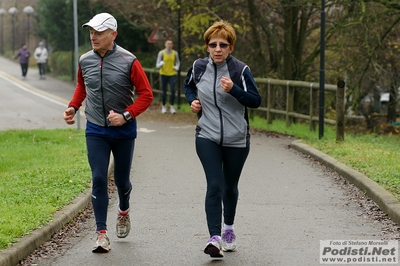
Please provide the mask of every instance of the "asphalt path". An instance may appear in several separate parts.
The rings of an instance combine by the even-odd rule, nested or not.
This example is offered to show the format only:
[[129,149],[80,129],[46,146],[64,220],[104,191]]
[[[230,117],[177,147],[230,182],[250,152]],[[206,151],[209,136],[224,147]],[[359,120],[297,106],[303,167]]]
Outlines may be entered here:
[[66,124],[60,120],[60,113],[65,108],[65,104],[62,104],[45,95],[33,90],[23,84],[20,84],[18,80],[12,77],[6,76],[0,72],[0,78],[1,98],[0,111],[1,115],[0,126],[1,130],[13,129],[52,128],[66,128]]
[[[361,216],[362,208],[348,198],[344,189],[337,185],[334,173],[300,153],[288,147],[294,139],[268,137],[262,134],[253,134],[251,142],[251,150],[240,180],[240,196],[235,224],[238,248],[237,252],[225,253],[223,260],[213,260],[202,252],[208,237],[204,212],[205,178],[194,148],[194,124],[160,122],[138,117],[139,134],[136,144],[131,176],[133,187],[131,198],[131,213],[132,231],[126,239],[118,239],[115,235],[116,214],[118,206],[115,198],[111,199],[108,215],[108,224],[112,250],[106,254],[95,254],[90,251],[95,240],[94,221],[88,221],[88,230],[75,239],[61,255],[40,261],[37,265],[231,265],[319,265],[320,240],[378,240],[382,238],[382,224]],[[73,84],[59,81],[50,77],[46,80],[40,80],[34,69],[29,69],[28,80],[19,80],[19,64],[0,57],[0,129],[67,128],[62,118],[62,113],[73,92]]]

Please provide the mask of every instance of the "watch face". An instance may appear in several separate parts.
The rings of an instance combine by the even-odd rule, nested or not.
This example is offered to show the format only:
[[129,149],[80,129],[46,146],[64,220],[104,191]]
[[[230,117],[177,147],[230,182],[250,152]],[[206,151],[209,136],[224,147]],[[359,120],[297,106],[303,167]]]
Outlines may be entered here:
[[130,113],[128,112],[124,112],[123,114],[125,119],[128,121],[130,121],[132,118]]

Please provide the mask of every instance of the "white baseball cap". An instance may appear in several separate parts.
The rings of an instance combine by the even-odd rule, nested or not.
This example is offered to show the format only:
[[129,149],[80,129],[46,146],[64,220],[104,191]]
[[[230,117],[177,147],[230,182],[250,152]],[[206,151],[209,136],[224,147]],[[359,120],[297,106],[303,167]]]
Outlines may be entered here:
[[115,18],[111,15],[108,13],[102,13],[95,15],[90,21],[82,25],[82,27],[86,27],[88,26],[99,32],[100,32],[104,31],[108,29],[117,30],[117,22]]

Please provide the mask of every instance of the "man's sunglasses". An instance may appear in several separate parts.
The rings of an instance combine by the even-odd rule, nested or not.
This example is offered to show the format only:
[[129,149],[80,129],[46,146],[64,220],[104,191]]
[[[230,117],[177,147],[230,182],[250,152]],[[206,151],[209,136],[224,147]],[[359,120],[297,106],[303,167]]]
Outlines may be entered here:
[[[230,44],[224,43],[219,43],[219,47],[222,49],[224,49],[228,47],[229,47]],[[209,42],[208,47],[212,48],[216,48],[218,44],[216,43],[210,43]]]

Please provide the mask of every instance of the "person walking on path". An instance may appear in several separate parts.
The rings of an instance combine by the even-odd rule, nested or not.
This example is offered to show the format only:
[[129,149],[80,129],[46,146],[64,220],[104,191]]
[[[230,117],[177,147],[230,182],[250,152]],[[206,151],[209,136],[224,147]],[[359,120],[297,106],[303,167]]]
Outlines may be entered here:
[[46,77],[46,65],[48,57],[48,51],[46,47],[45,46],[44,42],[40,41],[39,44],[39,46],[35,49],[34,54],[34,58],[36,59],[39,71],[40,77],[40,79],[45,79]]
[[[86,129],[86,142],[88,153],[88,159],[92,174],[92,201],[96,223],[97,239],[91,252],[107,252],[111,249],[107,231],[107,213],[109,202],[107,181],[108,177],[107,172],[111,151],[114,158],[114,179],[118,191],[119,203],[119,211],[117,215],[116,236],[124,239],[130,232],[129,202],[132,185],[130,181],[130,174],[137,130],[136,117],[147,109],[153,100],[152,90],[146,75],[138,59],[133,54],[116,44],[115,40],[117,36],[117,21],[113,16],[107,13],[101,13],[94,16],[89,22],[85,23],[82,27],[89,27],[92,50],[82,55],[79,60],[76,88],[71,101],[64,113],[64,119],[67,124],[75,124],[74,116],[86,98],[86,107],[85,112],[87,120]],[[135,101],[133,95],[137,96]]]
[[[204,169],[207,186],[205,205],[206,218],[210,237],[203,252],[214,258],[224,257],[223,251],[236,251],[236,236],[234,232],[234,221],[239,193],[238,188],[239,179],[250,148],[249,122],[247,108],[258,108],[261,103],[261,97],[253,77],[248,66],[231,55],[236,41],[236,34],[230,23],[223,21],[217,21],[204,32],[204,40],[209,56],[205,58],[196,60],[188,72],[184,84],[185,95],[190,105],[191,111],[198,114],[198,123],[196,127],[195,140],[196,151]],[[222,232],[222,215],[224,219]]]
[[28,73],[29,59],[31,54],[30,53],[29,49],[28,49],[26,44],[25,43],[21,45],[21,47],[16,55],[15,55],[14,59],[15,59],[19,58],[22,74],[22,79],[26,80],[27,71]]
[[172,40],[167,40],[165,43],[165,49],[161,50],[158,54],[156,63],[156,67],[159,68],[160,78],[162,89],[162,109],[161,111],[163,114],[167,112],[166,103],[167,87],[169,83],[171,93],[170,96],[170,112],[173,114],[177,113],[174,107],[175,95],[175,86],[177,78],[177,71],[179,71],[180,66],[180,62],[178,53],[173,49],[173,44]]

